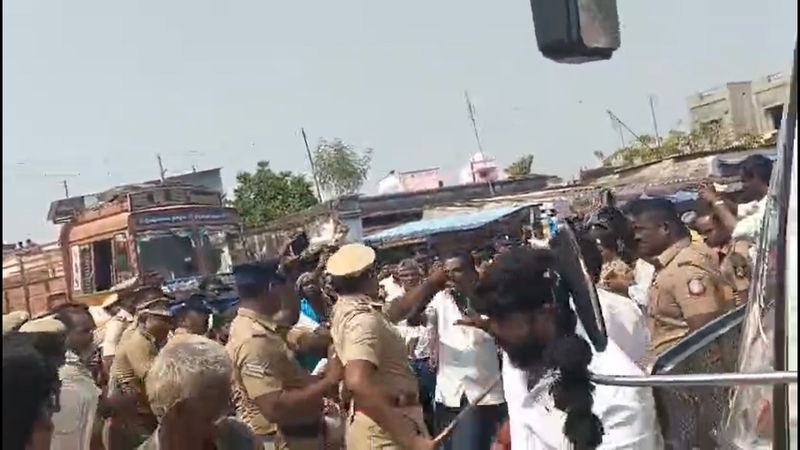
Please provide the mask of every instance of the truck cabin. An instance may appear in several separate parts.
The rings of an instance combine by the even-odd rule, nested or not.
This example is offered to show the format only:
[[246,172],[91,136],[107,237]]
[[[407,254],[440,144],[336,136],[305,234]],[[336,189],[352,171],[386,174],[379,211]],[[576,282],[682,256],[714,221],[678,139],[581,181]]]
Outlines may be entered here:
[[109,290],[115,285],[147,273],[156,273],[166,282],[229,272],[241,249],[239,216],[234,209],[223,207],[221,196],[217,193],[191,187],[180,186],[147,188],[128,193],[96,207],[78,212],[62,228],[59,240],[64,254],[67,283],[72,299],[80,298],[91,303],[90,297]]

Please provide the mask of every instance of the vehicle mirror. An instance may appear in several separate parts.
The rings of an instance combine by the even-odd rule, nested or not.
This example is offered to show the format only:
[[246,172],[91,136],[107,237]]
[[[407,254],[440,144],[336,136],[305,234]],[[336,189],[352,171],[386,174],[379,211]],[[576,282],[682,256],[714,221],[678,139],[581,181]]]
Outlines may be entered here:
[[620,45],[620,31],[616,0],[531,0],[531,5],[538,48],[545,57],[560,63],[580,63],[610,59]]

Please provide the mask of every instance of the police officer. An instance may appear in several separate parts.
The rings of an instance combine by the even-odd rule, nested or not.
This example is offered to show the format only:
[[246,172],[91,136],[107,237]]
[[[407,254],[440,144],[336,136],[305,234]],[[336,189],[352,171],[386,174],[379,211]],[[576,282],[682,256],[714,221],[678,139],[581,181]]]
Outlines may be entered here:
[[730,306],[724,300],[715,259],[709,248],[704,244],[691,242],[688,230],[679,217],[673,204],[667,199],[648,199],[634,202],[629,205],[639,257],[651,261],[655,268],[652,284],[648,292],[648,323],[651,335],[651,341],[648,354],[650,363],[656,357],[691,332],[701,327],[726,311]]
[[738,306],[746,302],[751,274],[751,270],[749,258],[750,244],[746,241],[732,239],[730,233],[715,215],[706,215],[697,218],[694,223],[694,227],[703,237],[706,244],[716,252],[720,268],[720,274],[725,283],[726,297],[732,301]]
[[[226,348],[232,360],[234,376],[233,396],[237,414],[259,438],[265,449],[294,450],[317,450],[322,443],[322,421],[323,397],[335,390],[341,378],[342,369],[337,357],[330,358],[323,376],[318,378],[310,376],[299,364],[287,346],[285,321],[297,322],[297,307],[288,308],[294,316],[293,320],[288,320],[285,306],[288,302],[283,296],[294,290],[285,288],[289,281],[282,276],[277,260],[262,263],[244,264],[233,269],[240,300],[237,316],[231,324]],[[294,303],[299,302],[295,295]]]
[[172,328],[172,315],[166,298],[157,298],[141,305],[136,311],[140,321],[121,342],[117,348],[110,374],[111,381],[110,395],[117,397],[124,396],[136,396],[136,413],[131,417],[115,417],[110,420],[108,432],[108,447],[123,450],[135,448],[147,439],[157,426],[157,421],[149,406],[145,390],[145,378],[159,350],[165,343]]
[[340,248],[327,262],[326,270],[332,277],[332,284],[339,297],[333,308],[331,330],[335,350],[345,368],[345,388],[352,396],[351,412],[346,427],[346,446],[348,450],[397,449],[433,449],[434,445],[427,432],[423,417],[423,410],[419,404],[418,383],[408,364],[405,343],[393,324],[419,308],[444,286],[446,279],[440,271],[395,301],[384,311],[376,302],[379,286],[375,271],[375,252],[362,244],[349,244]]

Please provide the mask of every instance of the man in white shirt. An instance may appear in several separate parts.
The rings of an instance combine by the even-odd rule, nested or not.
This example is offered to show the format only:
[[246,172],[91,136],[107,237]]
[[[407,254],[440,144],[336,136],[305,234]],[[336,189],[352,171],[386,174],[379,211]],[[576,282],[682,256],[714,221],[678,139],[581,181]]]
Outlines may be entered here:
[[93,431],[100,395],[100,391],[96,385],[91,372],[83,360],[91,354],[93,346],[93,334],[95,326],[92,316],[87,309],[76,305],[65,305],[55,315],[67,327],[66,342],[66,363],[59,368],[59,377],[61,384],[59,396],[60,410],[53,415],[54,430],[50,450],[90,450]]
[[642,375],[641,371],[625,353],[610,339],[604,352],[596,353],[587,339],[570,305],[557,304],[553,294],[555,286],[554,265],[555,258],[551,251],[543,249],[517,248],[497,258],[482,277],[476,293],[475,310],[489,317],[483,320],[474,315],[470,320],[483,326],[492,333],[505,352],[503,368],[504,384],[509,402],[511,446],[514,450],[569,449],[573,448],[615,450],[658,450],[664,447],[659,431],[651,389],[594,385],[590,380],[591,374]]
[[[449,288],[436,294],[426,309],[429,325],[433,327],[434,347],[438,358],[435,397],[435,418],[437,433],[446,427],[465,406],[475,401],[485,388],[493,384],[500,374],[498,349],[492,336],[482,330],[456,324],[471,314],[471,301],[478,278],[476,270],[469,255],[464,254],[446,259],[443,264],[452,283]],[[502,387],[498,384],[475,408],[458,422],[443,448],[447,450],[481,450],[488,449],[501,422],[507,413]]]

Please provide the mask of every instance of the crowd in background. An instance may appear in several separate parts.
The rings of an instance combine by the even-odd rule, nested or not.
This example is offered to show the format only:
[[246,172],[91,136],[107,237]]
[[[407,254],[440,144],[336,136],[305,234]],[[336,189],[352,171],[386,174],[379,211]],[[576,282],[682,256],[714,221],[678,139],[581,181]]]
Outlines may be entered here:
[[[323,250],[312,270],[301,270],[297,259],[283,250],[276,259],[235,267],[238,306],[220,312],[213,305],[226,288],[212,282],[178,299],[166,295],[155,278],[121,289],[99,306],[65,303],[32,320],[17,312],[3,316],[3,449],[240,449],[433,448],[438,444],[449,450],[519,449],[558,448],[618,448],[655,449],[684,438],[660,434],[655,398],[649,389],[593,386],[589,373],[643,375],[659,355],[690,333],[746,301],[771,171],[771,161],[756,155],[742,163],[743,200],[738,206],[710,186],[703,186],[695,213],[687,219],[666,199],[634,200],[622,208],[606,205],[573,226],[587,271],[596,286],[610,343],[603,352],[595,352],[570,306],[557,300],[557,266],[552,249],[541,248],[540,242],[501,235],[486,247],[386,264],[371,249],[357,244]],[[441,443],[431,437],[447,432]]]

